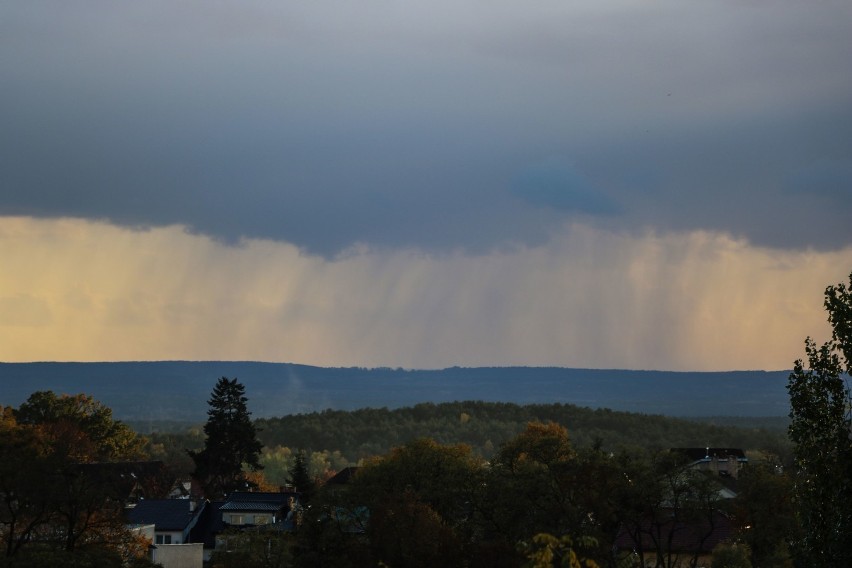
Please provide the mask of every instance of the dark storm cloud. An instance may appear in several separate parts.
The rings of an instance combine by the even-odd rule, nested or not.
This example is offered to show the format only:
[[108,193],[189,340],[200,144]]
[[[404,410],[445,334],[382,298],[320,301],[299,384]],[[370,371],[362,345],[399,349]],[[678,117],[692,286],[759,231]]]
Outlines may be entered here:
[[380,247],[486,250],[504,243],[537,243],[578,215],[623,230],[721,230],[771,246],[834,248],[852,243],[846,219],[852,207],[849,170],[852,153],[852,85],[849,4],[838,2],[815,6],[720,3],[688,7],[664,3],[646,8],[616,3],[514,5],[469,3],[403,8],[376,2],[358,6],[195,3],[81,3],[5,3],[0,20],[0,113],[0,214],[96,218],[134,227],[178,223],[226,241],[255,237],[289,241],[311,252],[333,255],[359,242]]
[[544,162],[525,169],[518,175],[513,185],[516,194],[533,205],[565,211],[575,211],[592,215],[609,215],[617,212],[618,208],[599,191],[594,188],[588,179],[569,166],[556,162]]
[[788,178],[789,188],[792,192],[810,194],[818,198],[822,197],[835,202],[839,205],[843,204],[844,199],[848,199],[849,194],[852,190],[852,159],[844,160],[832,160],[816,161],[792,172]]

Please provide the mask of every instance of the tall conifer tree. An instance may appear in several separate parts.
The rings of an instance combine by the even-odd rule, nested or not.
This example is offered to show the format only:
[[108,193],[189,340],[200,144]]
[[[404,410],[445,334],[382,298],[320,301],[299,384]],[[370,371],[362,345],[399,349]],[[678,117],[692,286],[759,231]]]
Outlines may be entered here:
[[204,449],[199,452],[189,451],[196,466],[192,476],[200,482],[207,498],[220,498],[233,490],[246,487],[247,481],[243,472],[244,465],[254,471],[262,469],[259,459],[262,446],[256,436],[256,430],[246,406],[245,387],[236,380],[223,377],[218,380],[209,401],[208,420],[204,427],[206,438]]
[[289,475],[288,482],[294,486],[295,490],[302,494],[302,502],[307,502],[315,491],[315,483],[309,474],[308,467],[306,460],[305,452],[301,449],[296,453],[294,464],[288,471]]

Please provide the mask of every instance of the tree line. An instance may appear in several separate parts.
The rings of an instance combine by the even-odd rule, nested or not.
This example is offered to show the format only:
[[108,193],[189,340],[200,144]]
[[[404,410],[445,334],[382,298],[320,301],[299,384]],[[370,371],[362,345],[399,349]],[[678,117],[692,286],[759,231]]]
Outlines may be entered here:
[[[745,427],[742,419],[718,417],[711,423],[660,416],[587,408],[562,403],[529,405],[475,401],[436,404],[428,403],[397,409],[380,408],[351,411],[333,410],[254,420],[258,439],[264,447],[260,457],[267,480],[273,484],[284,484],[298,452],[304,450],[311,475],[321,479],[349,465],[354,465],[373,456],[386,454],[394,448],[419,438],[429,438],[443,444],[465,443],[480,457],[492,459],[502,444],[522,431],[529,422],[554,422],[564,425],[571,433],[572,441],[576,447],[590,447],[596,443],[609,450],[624,448],[657,450],[678,447],[700,446],[735,447],[758,450],[774,456],[784,465],[792,463],[791,445],[783,428]],[[149,434],[151,454],[171,464],[179,472],[189,474],[195,466],[186,454],[185,448],[200,449],[205,439],[202,428],[195,426],[180,432],[156,432]]]
[[785,461],[791,458],[789,443],[784,430],[730,426],[698,422],[668,417],[581,407],[562,403],[525,405],[476,401],[433,404],[429,403],[391,410],[386,408],[345,411],[328,410],[321,412],[255,420],[259,438],[268,449],[282,446],[317,451],[338,451],[353,462],[375,455],[384,454],[395,447],[417,438],[428,437],[440,443],[465,443],[486,460],[492,458],[501,444],[522,431],[529,422],[553,422],[561,424],[569,430],[575,446],[586,447],[597,443],[608,449],[629,448],[665,449],[673,447],[705,446],[755,448],[770,451]]

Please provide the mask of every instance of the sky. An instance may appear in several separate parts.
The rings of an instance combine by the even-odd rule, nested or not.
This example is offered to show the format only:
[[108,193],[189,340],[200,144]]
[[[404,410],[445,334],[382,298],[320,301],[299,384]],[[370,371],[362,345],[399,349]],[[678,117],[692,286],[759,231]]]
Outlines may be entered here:
[[31,1],[0,3],[0,361],[255,360],[338,366],[426,368],[521,365],[674,370],[787,369],[803,354],[803,338],[828,339],[821,295],[827,285],[847,280],[852,267],[852,6],[847,0],[796,1],[480,0],[390,1]]

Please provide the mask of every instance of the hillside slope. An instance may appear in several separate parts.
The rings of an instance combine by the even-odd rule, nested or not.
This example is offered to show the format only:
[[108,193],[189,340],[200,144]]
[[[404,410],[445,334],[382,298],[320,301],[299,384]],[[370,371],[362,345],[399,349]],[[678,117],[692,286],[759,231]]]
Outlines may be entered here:
[[549,367],[459,368],[429,370],[326,368],[284,363],[240,362],[163,362],[76,363],[0,363],[0,404],[17,406],[36,390],[52,390],[59,393],[88,393],[112,408],[116,417],[126,420],[204,420],[210,392],[219,376],[237,377],[245,385],[251,411],[258,418],[331,409],[348,410],[370,407],[398,408],[424,402],[437,403],[470,400],[524,404],[561,402],[587,407],[676,416],[786,416],[789,410],[786,386],[788,371],[680,372],[574,369]]

